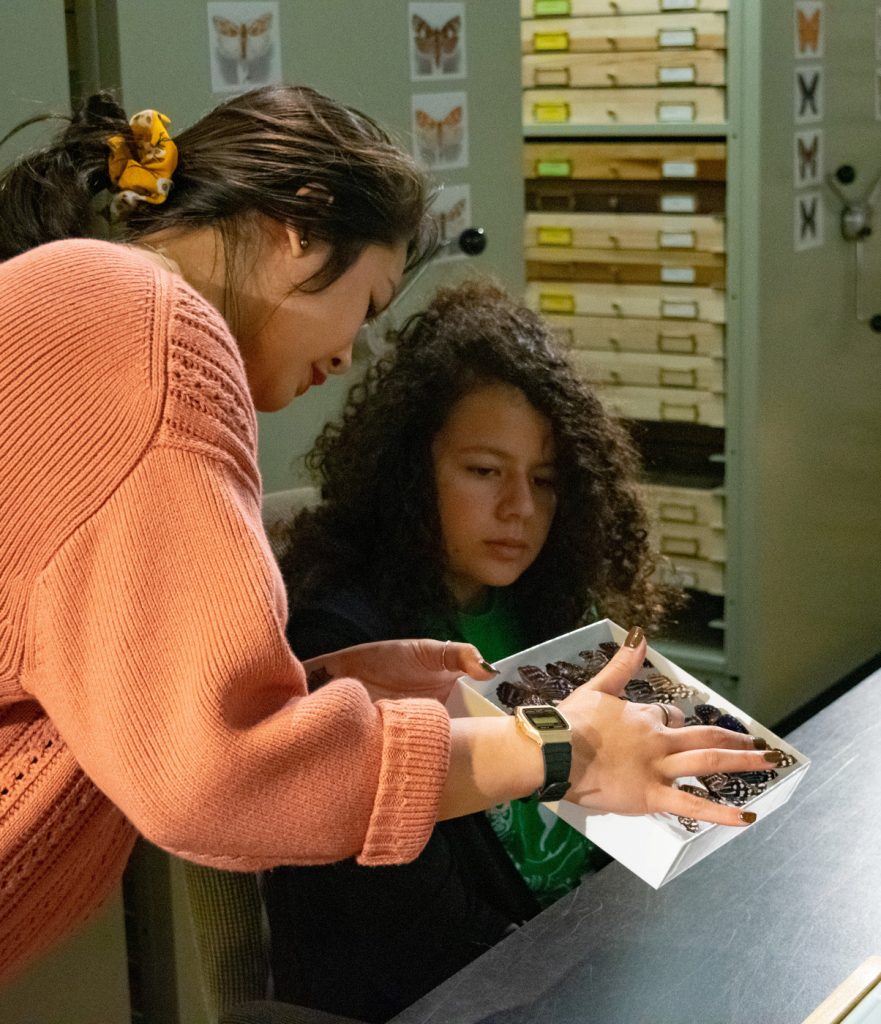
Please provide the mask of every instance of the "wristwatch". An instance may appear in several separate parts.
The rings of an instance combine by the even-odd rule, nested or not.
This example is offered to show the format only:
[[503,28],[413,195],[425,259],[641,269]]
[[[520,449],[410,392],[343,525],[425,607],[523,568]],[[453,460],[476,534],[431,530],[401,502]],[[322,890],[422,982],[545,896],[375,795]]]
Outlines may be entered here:
[[543,802],[560,800],[570,787],[569,777],[572,757],[570,724],[561,712],[553,705],[524,705],[513,708],[516,724],[528,737],[541,746],[545,768],[544,784],[534,793],[538,800]]

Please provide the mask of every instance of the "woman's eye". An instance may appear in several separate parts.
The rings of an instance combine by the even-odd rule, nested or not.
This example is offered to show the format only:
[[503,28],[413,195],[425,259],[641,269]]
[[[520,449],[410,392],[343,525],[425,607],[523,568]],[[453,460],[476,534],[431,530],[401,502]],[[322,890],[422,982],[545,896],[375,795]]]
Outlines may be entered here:
[[547,477],[536,477],[535,482],[536,486],[553,490],[556,486],[556,482],[555,478]]
[[482,477],[486,477],[496,472],[495,467],[481,466],[468,466],[468,471],[475,475]]

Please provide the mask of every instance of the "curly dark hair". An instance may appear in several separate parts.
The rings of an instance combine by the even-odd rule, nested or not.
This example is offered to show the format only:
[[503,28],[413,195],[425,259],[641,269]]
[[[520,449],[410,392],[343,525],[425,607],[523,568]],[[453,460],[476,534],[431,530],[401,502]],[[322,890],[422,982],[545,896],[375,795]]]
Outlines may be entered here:
[[551,422],[556,446],[557,508],[546,543],[537,559],[512,586],[516,608],[530,644],[565,632],[600,614],[653,629],[676,600],[676,593],[654,581],[655,560],[648,541],[647,518],[638,488],[640,461],[625,429],[605,411],[593,389],[579,379],[555,345],[549,325],[493,283],[474,281],[440,291],[424,311],[410,318],[398,334],[392,355],[376,363],[350,392],[340,421],[325,426],[306,462],[321,487],[322,505],[300,513],[289,525],[281,563],[293,609],[331,588],[365,580],[401,637],[423,632],[429,622],[451,622],[456,606],[444,580],[444,558],[432,459],[432,442],[458,401],[474,389],[494,382],[514,386]]

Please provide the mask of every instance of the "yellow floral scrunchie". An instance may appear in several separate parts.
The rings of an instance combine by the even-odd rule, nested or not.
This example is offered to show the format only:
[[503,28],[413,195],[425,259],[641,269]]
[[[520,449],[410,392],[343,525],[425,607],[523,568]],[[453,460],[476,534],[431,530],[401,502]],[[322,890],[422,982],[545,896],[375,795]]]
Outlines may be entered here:
[[130,204],[141,201],[159,205],[165,201],[172,187],[172,176],[178,164],[178,152],[166,129],[171,119],[157,111],[149,109],[133,115],[129,122],[134,139],[134,146],[122,135],[111,136],[107,142],[112,154],[108,159],[108,170],[111,181],[120,191],[119,199]]

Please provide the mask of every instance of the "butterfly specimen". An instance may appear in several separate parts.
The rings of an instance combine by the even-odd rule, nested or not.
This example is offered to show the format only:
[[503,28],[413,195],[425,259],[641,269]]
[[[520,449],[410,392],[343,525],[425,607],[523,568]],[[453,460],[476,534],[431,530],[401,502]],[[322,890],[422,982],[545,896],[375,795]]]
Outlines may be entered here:
[[417,57],[418,70],[423,74],[435,73],[448,74],[459,71],[460,57],[459,44],[460,40],[461,16],[455,16],[439,27],[435,27],[415,13],[412,18],[413,39]]
[[257,64],[268,56],[272,43],[271,29],[273,14],[268,12],[248,22],[235,22],[223,17],[215,15],[212,19],[214,29],[217,52],[223,62],[233,62],[236,83],[241,85],[262,80],[265,76],[257,69]]
[[465,224],[466,200],[464,196],[445,210],[440,210],[435,213],[440,229],[440,241],[443,243],[451,240],[458,236],[464,228]]
[[444,117],[436,119],[425,111],[417,108],[415,114],[418,144],[422,158],[430,165],[449,164],[457,160],[461,154],[463,138],[464,112],[462,105],[455,105]]

